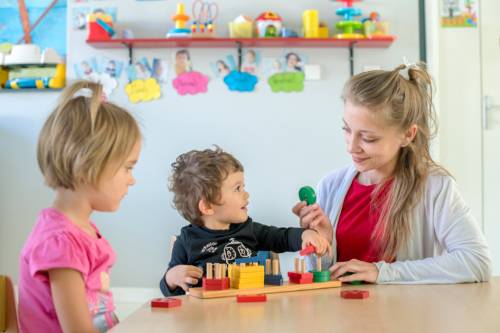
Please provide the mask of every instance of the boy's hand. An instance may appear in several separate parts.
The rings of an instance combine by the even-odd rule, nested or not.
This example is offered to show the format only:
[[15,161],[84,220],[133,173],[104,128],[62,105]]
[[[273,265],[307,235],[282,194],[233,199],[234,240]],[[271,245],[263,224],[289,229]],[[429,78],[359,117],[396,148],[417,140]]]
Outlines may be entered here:
[[168,270],[165,276],[165,279],[170,290],[172,290],[180,286],[184,291],[188,291],[190,285],[195,285],[198,283],[198,279],[202,278],[203,274],[203,270],[198,267],[190,265],[178,265]]
[[292,208],[292,212],[300,218],[300,227],[307,229],[313,229],[317,231],[331,243],[333,239],[333,228],[328,217],[317,203],[310,205],[303,201],[298,203]]
[[322,236],[316,231],[311,229],[307,229],[302,234],[302,249],[309,245],[313,245],[316,249],[316,255],[321,256],[327,253],[331,256],[332,252],[331,244]]

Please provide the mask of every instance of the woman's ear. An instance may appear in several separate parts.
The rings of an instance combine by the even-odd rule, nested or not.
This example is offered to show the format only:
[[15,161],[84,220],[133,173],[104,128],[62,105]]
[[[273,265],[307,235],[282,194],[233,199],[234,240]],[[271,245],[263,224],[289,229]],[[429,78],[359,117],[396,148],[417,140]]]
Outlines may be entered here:
[[406,131],[405,130],[403,142],[401,146],[404,147],[405,147],[411,143],[414,139],[416,135],[418,130],[418,126],[416,124],[412,124]]
[[214,211],[211,204],[206,201],[205,199],[201,199],[199,202],[198,207],[200,211],[203,216],[209,216],[214,214]]

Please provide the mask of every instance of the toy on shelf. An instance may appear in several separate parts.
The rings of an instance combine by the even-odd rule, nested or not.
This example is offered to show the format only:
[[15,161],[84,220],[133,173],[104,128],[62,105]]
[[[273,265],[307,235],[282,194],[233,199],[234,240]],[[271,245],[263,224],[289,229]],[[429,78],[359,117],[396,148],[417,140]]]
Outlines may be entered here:
[[319,38],[328,38],[329,36],[329,30],[327,24],[323,22],[321,22],[320,21],[318,30],[319,36]]
[[186,23],[190,18],[189,16],[185,14],[185,7],[183,3],[178,3],[177,5],[177,9],[176,14],[172,16],[172,20],[175,24],[175,28],[171,29],[167,34],[167,38],[174,37],[187,37],[191,36],[191,32],[190,30],[186,28]]
[[180,307],[182,303],[181,299],[177,298],[172,298],[168,297],[170,298],[157,298],[152,300],[151,303],[151,307],[154,308],[167,308]]
[[270,11],[266,11],[258,16],[255,21],[256,23],[257,35],[262,38],[269,37],[277,37],[281,36],[282,24],[282,18],[276,13]]
[[230,285],[229,280],[227,276],[227,268],[226,264],[214,263],[206,263],[206,276],[202,280],[202,286],[204,290],[221,290],[228,289]]
[[2,55],[0,65],[0,87],[7,89],[43,89],[47,88],[54,89],[59,89],[65,87],[65,81],[66,67],[62,59],[53,49],[47,48],[41,53],[39,46],[32,44],[21,44],[17,45],[13,45],[9,53]]
[[319,14],[317,10],[311,9],[303,12],[302,19],[303,17],[303,29],[304,37],[307,38],[318,38],[319,36]]
[[294,38],[299,37],[297,32],[294,30],[290,28],[283,27],[281,31],[281,37],[286,38]]
[[241,15],[229,23],[229,34],[231,38],[253,38],[253,20],[247,16]]
[[387,37],[389,33],[389,23],[387,22],[380,21],[380,16],[378,12],[371,12],[368,18],[362,20],[364,28],[364,33],[366,37],[372,39],[381,38]]
[[295,268],[294,272],[288,272],[288,276],[291,283],[303,284],[312,283],[313,283],[313,274],[309,272],[306,272],[306,268],[305,261],[304,259],[295,258]]
[[113,26],[113,21],[112,16],[99,9],[92,13],[87,16],[88,28],[88,34],[87,39],[97,41],[106,40],[110,40],[115,33]]
[[279,263],[279,259],[266,259],[265,266],[265,274],[264,283],[267,285],[281,285],[283,284],[283,280],[282,276],[280,272]]
[[267,295],[265,294],[257,294],[253,295],[237,295],[236,298],[238,303],[242,303],[259,302],[266,302],[267,300]]
[[192,12],[193,18],[194,20],[191,26],[191,33],[192,37],[199,37],[206,38],[215,37],[215,20],[218,15],[218,5],[214,2],[210,2],[201,0],[197,0],[193,3]]
[[363,28],[363,24],[359,21],[353,19],[353,17],[361,15],[361,10],[352,6],[353,2],[357,2],[362,0],[337,0],[337,2],[343,2],[345,5],[345,7],[341,7],[336,10],[336,14],[344,19],[336,23],[336,28],[342,32],[333,37],[341,39],[360,38],[364,38],[364,34],[355,31],[361,31]]

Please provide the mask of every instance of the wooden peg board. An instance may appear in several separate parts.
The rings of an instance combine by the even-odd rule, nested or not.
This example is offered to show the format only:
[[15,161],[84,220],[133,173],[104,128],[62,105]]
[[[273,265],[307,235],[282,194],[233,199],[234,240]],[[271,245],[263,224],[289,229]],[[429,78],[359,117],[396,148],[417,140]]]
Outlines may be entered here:
[[203,299],[227,297],[233,297],[237,295],[260,294],[264,294],[288,292],[320,289],[341,287],[342,283],[336,279],[335,281],[322,282],[303,284],[297,284],[284,282],[284,284],[279,286],[271,285],[267,285],[263,288],[253,289],[236,289],[232,288],[223,290],[207,291],[200,287],[198,288],[190,288],[188,294],[191,296]]

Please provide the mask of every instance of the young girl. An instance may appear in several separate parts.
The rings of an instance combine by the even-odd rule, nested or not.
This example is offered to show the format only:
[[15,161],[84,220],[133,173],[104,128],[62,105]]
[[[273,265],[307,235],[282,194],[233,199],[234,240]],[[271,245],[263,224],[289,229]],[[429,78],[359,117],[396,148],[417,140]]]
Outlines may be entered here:
[[489,251],[478,224],[463,200],[452,177],[432,159],[429,148],[434,128],[434,113],[431,96],[432,88],[430,77],[422,65],[402,65],[392,71],[370,71],[356,75],[347,82],[343,90],[344,110],[343,127],[348,151],[354,164],[332,172],[322,179],[318,186],[318,204],[308,206],[299,202],[292,211],[299,216],[302,226],[314,228],[333,241],[334,256],[329,262],[332,277],[345,281],[363,280],[374,283],[453,283],[487,281],[491,274],[491,263]]
[[112,295],[109,289],[109,272],[115,260],[115,255],[110,245],[90,220],[93,211],[109,212],[117,210],[129,187],[135,183],[131,172],[138,159],[141,147],[141,134],[137,123],[127,111],[102,99],[102,87],[94,83],[82,81],[74,84],[63,91],[59,105],[46,121],[39,138],[37,155],[39,166],[48,186],[54,189],[56,194],[52,207],[42,210],[34,227],[20,254],[19,301],[19,313],[21,332],[105,332],[117,323]]

